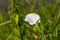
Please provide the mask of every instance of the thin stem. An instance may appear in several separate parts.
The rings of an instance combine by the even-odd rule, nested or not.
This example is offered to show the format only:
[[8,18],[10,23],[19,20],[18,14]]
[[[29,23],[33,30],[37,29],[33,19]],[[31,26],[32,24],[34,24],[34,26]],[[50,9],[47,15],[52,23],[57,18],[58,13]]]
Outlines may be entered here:
[[10,20],[8,21],[0,24],[0,26],[13,22]]

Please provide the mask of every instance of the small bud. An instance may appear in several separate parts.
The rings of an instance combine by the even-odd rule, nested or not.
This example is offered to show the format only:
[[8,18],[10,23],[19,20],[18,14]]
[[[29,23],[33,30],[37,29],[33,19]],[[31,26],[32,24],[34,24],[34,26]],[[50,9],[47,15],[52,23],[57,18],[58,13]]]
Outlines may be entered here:
[[48,37],[48,33],[46,33],[45,36]]

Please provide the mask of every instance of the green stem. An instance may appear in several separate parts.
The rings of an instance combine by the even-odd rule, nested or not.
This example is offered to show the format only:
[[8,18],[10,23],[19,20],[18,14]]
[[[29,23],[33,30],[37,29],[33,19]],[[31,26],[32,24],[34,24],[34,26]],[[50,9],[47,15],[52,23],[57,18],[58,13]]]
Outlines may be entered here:
[[0,26],[13,22],[10,20],[8,21],[0,24]]

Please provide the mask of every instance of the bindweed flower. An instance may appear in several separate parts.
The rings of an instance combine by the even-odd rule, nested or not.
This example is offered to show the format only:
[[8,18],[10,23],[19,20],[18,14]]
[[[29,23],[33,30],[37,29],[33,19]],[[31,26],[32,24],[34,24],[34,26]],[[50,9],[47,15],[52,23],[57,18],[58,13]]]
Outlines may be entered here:
[[31,13],[27,15],[26,14],[25,21],[27,22],[31,25],[37,24],[36,23],[36,22],[40,23],[40,19],[39,15],[38,15],[35,13]]

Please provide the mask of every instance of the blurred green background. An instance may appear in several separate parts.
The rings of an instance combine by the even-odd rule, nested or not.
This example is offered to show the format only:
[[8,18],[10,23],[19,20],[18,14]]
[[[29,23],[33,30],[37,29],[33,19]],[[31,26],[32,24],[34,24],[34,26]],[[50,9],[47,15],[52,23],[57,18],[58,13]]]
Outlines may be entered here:
[[[0,40],[60,40],[60,0],[0,0]],[[40,16],[40,20],[41,22],[40,23],[36,23],[36,24],[32,26],[27,23],[24,21],[26,15],[30,13],[36,13]],[[7,22],[10,21],[12,22]],[[38,37],[37,39],[35,38]],[[32,28],[30,27],[34,27]],[[34,30],[32,29],[34,28]]]

